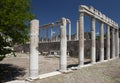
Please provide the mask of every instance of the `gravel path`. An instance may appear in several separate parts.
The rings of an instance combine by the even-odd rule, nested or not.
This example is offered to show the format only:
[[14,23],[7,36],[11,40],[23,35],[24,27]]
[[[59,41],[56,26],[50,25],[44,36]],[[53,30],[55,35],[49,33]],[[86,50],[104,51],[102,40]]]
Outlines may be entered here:
[[[63,74],[56,76],[55,76],[40,80],[37,80],[31,83],[120,83],[120,59],[116,59],[104,63],[98,64],[88,67],[83,68],[79,70],[76,70],[72,72],[67,74]],[[29,73],[29,58],[28,54],[16,54],[19,56],[15,57],[8,57],[4,59],[4,60],[0,62],[0,83],[13,80],[23,80],[28,77]],[[39,58],[40,74],[46,73],[58,70],[59,68],[59,58],[53,57],[53,58],[41,56]],[[68,58],[68,65],[73,64],[77,64],[78,62],[77,58]]]

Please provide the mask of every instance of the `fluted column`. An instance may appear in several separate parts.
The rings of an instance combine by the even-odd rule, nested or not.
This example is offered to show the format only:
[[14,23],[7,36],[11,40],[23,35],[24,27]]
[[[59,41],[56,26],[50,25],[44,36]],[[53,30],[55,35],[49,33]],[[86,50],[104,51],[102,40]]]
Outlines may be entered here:
[[38,56],[38,50],[39,36],[39,20],[32,20],[30,23],[30,58],[29,59],[30,63],[29,61],[30,65],[29,76],[31,79],[39,75],[39,69]]
[[116,29],[112,28],[112,58],[115,58],[115,30]]
[[101,62],[104,61],[104,25],[101,21],[100,28],[100,60]]
[[62,18],[63,25],[60,26],[61,35],[60,33],[61,37],[60,46],[60,50],[61,54],[60,59],[60,71],[62,72],[66,72],[67,70],[67,43],[66,30],[66,19],[64,18]]
[[107,43],[106,52],[107,60],[111,59],[110,58],[110,27],[111,26],[107,25]]
[[80,13],[79,20],[80,24],[79,22],[79,66],[83,66],[84,64],[84,13]]
[[94,64],[96,61],[96,40],[95,27],[95,18],[92,17],[91,20],[91,40],[92,38],[91,47],[91,62]]

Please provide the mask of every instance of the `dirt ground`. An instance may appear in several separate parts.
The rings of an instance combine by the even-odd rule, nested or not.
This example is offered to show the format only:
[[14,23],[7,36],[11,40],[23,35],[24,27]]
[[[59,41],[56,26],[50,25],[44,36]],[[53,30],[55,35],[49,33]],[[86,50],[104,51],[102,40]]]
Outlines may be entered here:
[[[120,59],[116,59],[114,60],[113,60],[99,64],[96,64],[92,66],[83,68],[79,70],[75,70],[72,72],[67,74],[63,74],[56,76],[51,77],[40,80],[37,80],[31,83],[120,83]],[[12,80],[23,80],[27,78],[28,78],[29,74],[29,54],[21,54],[17,53],[17,57],[8,57],[4,59],[4,60],[0,62],[0,83],[5,82]],[[53,57],[39,56],[39,69],[40,74],[46,73],[58,70],[59,68],[59,58],[57,57]],[[78,59],[76,58],[74,58],[68,57],[68,66],[73,65],[78,63]]]

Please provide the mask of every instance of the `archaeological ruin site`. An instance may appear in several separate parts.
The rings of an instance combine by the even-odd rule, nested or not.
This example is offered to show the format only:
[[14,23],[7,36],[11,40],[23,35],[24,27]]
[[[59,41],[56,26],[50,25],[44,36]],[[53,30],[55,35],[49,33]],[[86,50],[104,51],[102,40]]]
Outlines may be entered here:
[[[30,63],[29,70],[29,78],[28,80],[40,79],[56,75],[73,71],[74,74],[74,69],[81,69],[82,67],[91,66],[95,64],[105,62],[114,59],[119,58],[119,27],[117,23],[96,9],[91,6],[89,7],[85,5],[81,5],[79,8],[78,13],[79,11],[79,17],[76,22],[76,31],[73,35],[72,33],[71,28],[71,23],[70,19],[64,17],[59,20],[55,22],[42,25],[39,22],[39,20],[35,19],[30,22],[30,32],[30,50],[27,48],[29,48],[29,44],[24,46],[26,46],[26,49],[25,47],[24,52],[30,51],[29,60],[29,65]],[[41,61],[38,57],[40,56],[39,55],[52,57],[55,56],[60,57],[59,60],[59,70],[50,73],[40,74],[39,70],[42,68],[39,65],[39,61]],[[70,57],[77,57],[78,61],[78,63],[76,66],[72,66],[68,68],[67,62],[67,58]],[[85,18],[86,16],[90,18],[90,29],[89,33],[88,33],[84,31],[86,27],[85,26]],[[89,58],[90,62],[87,64],[85,64],[85,58]],[[96,34],[96,29],[99,28],[99,35]],[[95,25],[97,21],[99,23],[99,27]],[[41,19],[40,22],[42,21]],[[105,30],[106,27],[106,32]]]
[[[21,45],[16,44],[13,49],[14,49],[16,56],[15,58],[12,54],[7,54],[4,60],[1,60],[0,65],[0,83],[120,83],[120,67],[119,42],[120,33],[118,23],[114,21],[102,12],[91,6],[81,5],[80,5],[77,12],[79,12],[74,14],[78,17],[74,19],[73,20],[69,18],[64,17],[58,18],[58,19],[59,20],[48,23],[46,23],[42,25],[43,20],[34,19],[30,21],[30,31],[28,35],[30,39],[30,41],[25,44],[21,44]],[[48,19],[44,17],[44,19],[48,21]],[[56,11],[55,16],[57,18]]]

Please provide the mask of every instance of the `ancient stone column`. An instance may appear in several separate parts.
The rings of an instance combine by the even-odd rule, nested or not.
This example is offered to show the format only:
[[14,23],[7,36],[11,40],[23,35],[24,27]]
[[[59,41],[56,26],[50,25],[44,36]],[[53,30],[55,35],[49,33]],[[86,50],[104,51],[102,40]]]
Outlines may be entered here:
[[79,66],[79,67],[84,65],[84,13],[80,13],[79,20],[80,24],[79,22],[79,64],[78,62]]
[[101,21],[100,28],[100,60],[101,62],[104,61],[104,25]]
[[59,27],[57,27],[57,41],[59,41],[60,40],[59,35]]
[[53,32],[51,27],[51,43],[53,40]]
[[42,31],[42,42],[44,42],[44,29],[40,30]]
[[60,59],[60,71],[62,72],[66,72],[67,70],[67,43],[66,30],[66,19],[64,18],[62,18],[62,23],[64,24],[60,26],[60,30],[61,32],[60,33],[61,37],[60,46],[60,50],[61,54]]
[[112,32],[112,58],[115,58],[115,29],[113,27]]
[[46,30],[46,40],[48,43],[48,27]]
[[118,33],[119,35],[118,31],[119,33],[118,29],[115,29],[115,57],[117,57],[118,59],[119,53],[119,42],[118,44],[119,40],[119,37]]
[[69,40],[71,40],[71,22],[69,20]]
[[107,60],[111,59],[110,58],[110,27],[111,26],[107,25],[107,41],[106,46],[107,44],[106,48],[106,52]]
[[117,41],[116,39],[117,43],[117,58],[119,58],[119,29],[117,29],[116,34],[116,35]]
[[55,37],[55,41],[57,41],[57,37],[58,31],[57,33],[57,29],[56,27]]
[[79,27],[79,20],[77,20],[76,27],[76,40],[78,40],[78,35],[79,29],[78,31]]
[[95,18],[92,17],[91,20],[92,21],[91,24],[91,40],[92,38],[91,47],[91,62],[94,64],[96,61],[96,40],[95,27]]
[[30,63],[29,61],[30,65],[29,76],[31,79],[39,75],[39,68],[38,64],[39,66],[38,57],[38,50],[39,36],[39,20],[35,20],[37,19],[33,20],[30,22],[30,58],[29,59]]

